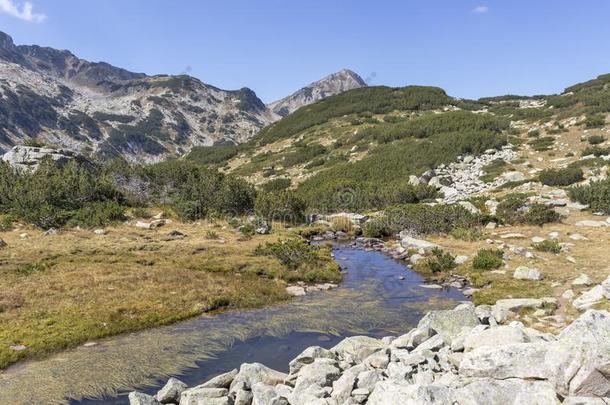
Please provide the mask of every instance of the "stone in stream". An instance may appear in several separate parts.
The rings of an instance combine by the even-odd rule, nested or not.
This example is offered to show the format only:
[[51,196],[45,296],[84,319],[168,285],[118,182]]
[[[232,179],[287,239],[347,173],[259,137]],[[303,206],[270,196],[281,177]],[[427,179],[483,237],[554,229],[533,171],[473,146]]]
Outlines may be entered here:
[[137,392],[132,392],[128,395],[128,399],[130,403],[130,405],[160,405],[161,403],[157,401],[154,397],[149,395]]
[[162,389],[157,393],[155,397],[160,403],[164,404],[177,403],[180,399],[182,392],[186,390],[189,387],[184,383],[178,379],[171,377]]

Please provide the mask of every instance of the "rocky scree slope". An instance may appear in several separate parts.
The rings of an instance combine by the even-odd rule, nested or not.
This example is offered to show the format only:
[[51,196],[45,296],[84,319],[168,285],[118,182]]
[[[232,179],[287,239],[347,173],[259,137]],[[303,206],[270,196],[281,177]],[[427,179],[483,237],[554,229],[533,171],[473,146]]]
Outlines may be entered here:
[[[16,46],[9,35],[0,32],[0,151],[6,151],[15,145],[31,139],[103,158],[122,156],[130,161],[150,163],[182,155],[197,145],[234,144],[246,141],[264,127],[280,118],[261,101],[252,90],[245,88],[234,91],[223,90],[186,75],[174,76],[164,75],[150,76],[125,70],[103,62],[90,62],[79,58],[69,51],[37,46]],[[340,90],[348,87],[341,82],[343,76],[326,80],[322,91],[315,90],[315,99],[332,93],[332,88]],[[340,81],[336,86],[333,80]]]

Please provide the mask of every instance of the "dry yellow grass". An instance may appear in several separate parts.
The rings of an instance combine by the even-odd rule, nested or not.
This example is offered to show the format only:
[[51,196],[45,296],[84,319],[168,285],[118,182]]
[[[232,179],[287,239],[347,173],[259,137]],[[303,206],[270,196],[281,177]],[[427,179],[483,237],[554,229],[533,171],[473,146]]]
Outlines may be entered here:
[[[97,235],[89,230],[63,230],[57,235],[43,237],[40,230],[28,227],[0,234],[8,245],[0,251],[0,369],[23,358],[41,355],[83,343],[88,340],[173,322],[202,313],[224,308],[253,307],[265,305],[288,298],[282,280],[288,271],[274,258],[252,255],[259,244],[286,236],[288,232],[280,229],[268,236],[258,236],[244,241],[240,234],[228,228],[208,223],[188,224],[174,223],[155,230],[142,230],[127,224],[109,228],[107,235]],[[168,240],[167,233],[175,229],[187,235],[183,240]],[[26,240],[19,237],[22,233],[30,235]],[[25,350],[13,350],[20,345],[26,346]]]

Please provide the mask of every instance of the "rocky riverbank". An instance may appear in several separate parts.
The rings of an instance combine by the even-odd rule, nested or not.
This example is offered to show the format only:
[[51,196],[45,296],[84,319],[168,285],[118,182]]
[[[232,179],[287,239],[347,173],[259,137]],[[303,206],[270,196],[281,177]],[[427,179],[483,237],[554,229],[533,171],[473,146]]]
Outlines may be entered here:
[[477,306],[462,304],[454,309],[429,312],[414,329],[402,336],[377,339],[364,336],[348,337],[329,350],[319,347],[309,347],[290,362],[288,374],[273,370],[261,364],[247,364],[191,388],[173,377],[154,397],[136,392],[129,395],[131,405],[154,405],[158,404],[203,405],[321,404],[328,405],[351,404],[385,405],[390,404],[570,404],[607,404],[610,398],[610,312],[589,310],[557,335],[540,332],[508,319],[510,311],[526,307],[544,307],[544,300],[509,299],[499,301],[495,306]]

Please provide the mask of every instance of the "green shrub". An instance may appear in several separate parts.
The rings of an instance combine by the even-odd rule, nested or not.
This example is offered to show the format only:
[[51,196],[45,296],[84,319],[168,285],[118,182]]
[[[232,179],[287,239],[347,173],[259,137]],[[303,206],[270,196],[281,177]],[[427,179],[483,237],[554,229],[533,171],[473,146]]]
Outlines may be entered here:
[[302,239],[294,238],[295,239],[282,240],[272,243],[267,243],[264,245],[259,245],[255,250],[255,255],[268,256],[272,256],[276,258],[285,266],[292,270],[295,270],[306,263],[314,262],[318,259],[319,247],[310,245]]
[[283,191],[278,193],[268,193],[262,192],[257,196],[254,209],[257,216],[261,217],[270,222],[275,220],[293,224],[303,223],[305,219],[305,211],[306,205],[302,199],[293,192],[289,191]]
[[391,236],[404,230],[414,234],[431,234],[448,233],[457,228],[467,229],[479,225],[478,218],[462,207],[458,205],[441,205],[407,204],[407,205],[392,207],[386,210],[383,216],[370,221],[366,223],[363,230],[363,234],[368,237],[384,237]]
[[542,184],[549,186],[567,186],[582,181],[584,178],[582,168],[568,167],[567,168],[554,170],[555,169],[551,169],[543,170],[539,175],[539,179]]
[[529,143],[535,151],[541,152],[550,150],[553,146],[556,138],[547,136],[543,137],[537,138],[529,142]]
[[548,252],[557,254],[561,253],[562,249],[562,248],[558,241],[554,240],[544,240],[544,241],[536,243],[532,245],[535,250],[543,252]]
[[505,223],[513,225],[516,224],[542,225],[548,223],[557,222],[561,220],[561,215],[548,206],[541,204],[537,204],[527,205],[527,195],[517,193],[507,195],[498,205],[496,215]]
[[[99,169],[89,164],[72,161],[65,164],[58,164],[50,160],[42,161],[37,171],[15,171],[5,162],[0,163],[0,213],[8,214],[44,229],[58,228],[70,222],[86,225],[98,221],[106,220],[111,221],[122,217],[121,204],[125,198],[113,183],[112,179]],[[88,220],[85,215],[91,215],[92,219]]]
[[483,238],[483,234],[479,228],[473,228],[457,228],[451,231],[451,236],[456,239],[471,242],[480,240]]
[[605,115],[601,114],[593,114],[587,116],[584,122],[585,127],[588,128],[594,128],[603,127],[605,124]]
[[504,252],[500,249],[481,249],[473,259],[472,268],[479,270],[488,270],[497,269],[501,267],[504,263],[503,258]]
[[602,135],[592,135],[588,137],[588,143],[592,145],[597,145],[602,143],[605,142],[605,137]]
[[416,267],[419,271],[435,274],[449,271],[457,267],[454,256],[447,252],[446,252],[439,248],[434,248],[429,256],[424,260],[418,263]]
[[265,192],[276,192],[283,191],[289,188],[291,184],[291,179],[287,178],[278,178],[269,181],[269,182],[263,184],[261,187]]
[[93,227],[103,226],[113,222],[123,221],[125,218],[124,211],[124,207],[113,201],[104,201],[100,202],[92,202],[85,205],[76,211],[70,220],[70,225],[77,225],[90,228]]
[[569,189],[569,195],[571,199],[580,203],[589,205],[592,211],[597,212],[602,212],[606,214],[610,214],[610,180],[605,180],[593,182],[588,185],[576,186]]
[[583,150],[582,155],[583,156],[588,156],[593,155],[597,157],[603,156],[610,155],[610,147],[603,148],[598,146],[594,146],[592,147],[588,147]]

